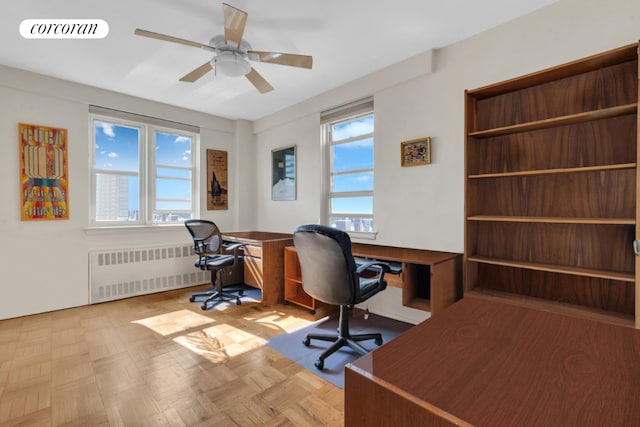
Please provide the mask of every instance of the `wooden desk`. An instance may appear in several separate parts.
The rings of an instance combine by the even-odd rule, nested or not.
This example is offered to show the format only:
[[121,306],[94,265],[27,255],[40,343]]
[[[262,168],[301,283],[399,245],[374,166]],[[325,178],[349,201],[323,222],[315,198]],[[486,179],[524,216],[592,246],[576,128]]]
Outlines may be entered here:
[[223,240],[228,242],[241,243],[245,245],[244,254],[244,282],[248,285],[262,289],[262,304],[267,305],[275,305],[283,300],[284,254],[284,247],[293,245],[292,234],[252,231],[223,233]]
[[402,264],[402,272],[399,277],[391,274],[384,275],[388,285],[402,288],[402,303],[406,306],[426,311],[436,314],[462,297],[462,254],[445,252],[357,243],[352,243],[352,252],[354,256],[377,259],[384,261],[398,262]]
[[488,426],[640,426],[640,331],[629,328],[471,297],[466,297],[437,315],[412,328],[392,341],[348,365],[345,370],[345,426],[442,426],[465,425]]
[[[386,285],[402,288],[402,301],[403,305],[422,310],[429,311],[433,314],[437,313],[453,303],[461,297],[462,291],[462,255],[453,253],[356,243],[352,243],[352,254],[357,257],[376,259],[388,262],[397,262],[402,264],[402,271],[401,275],[385,274]],[[305,293],[302,287],[301,271],[295,247],[287,247],[285,251],[285,300],[300,305],[313,311],[316,309],[316,303],[312,297]]]

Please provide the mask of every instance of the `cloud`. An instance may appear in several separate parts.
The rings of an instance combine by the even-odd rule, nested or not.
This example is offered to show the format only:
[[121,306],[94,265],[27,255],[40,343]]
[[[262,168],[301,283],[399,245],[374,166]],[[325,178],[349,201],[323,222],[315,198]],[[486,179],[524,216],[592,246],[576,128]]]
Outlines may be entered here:
[[111,124],[102,122],[98,122],[97,125],[107,137],[112,138],[116,137],[115,136],[114,126]]
[[177,136],[174,142],[177,143],[190,142],[191,140],[191,138],[182,136]]
[[109,158],[116,158],[120,156],[116,153],[114,152],[110,152],[107,154]]
[[367,116],[362,118],[341,123],[332,127],[333,131],[333,140],[336,141],[345,139],[356,136],[369,134],[374,131],[373,116]]

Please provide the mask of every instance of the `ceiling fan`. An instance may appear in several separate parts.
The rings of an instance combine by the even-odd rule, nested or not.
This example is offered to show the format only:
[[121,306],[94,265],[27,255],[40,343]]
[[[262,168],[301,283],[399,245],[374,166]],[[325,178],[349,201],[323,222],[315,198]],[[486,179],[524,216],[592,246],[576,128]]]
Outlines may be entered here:
[[223,2],[224,24],[224,35],[218,35],[211,38],[208,44],[204,44],[137,28],[134,33],[137,35],[204,49],[216,53],[212,59],[184,76],[179,80],[185,82],[195,82],[210,71],[215,70],[232,77],[245,76],[256,88],[261,93],[265,93],[274,89],[252,66],[248,61],[265,62],[303,68],[312,69],[312,57],[305,55],[260,51],[251,50],[251,46],[247,41],[242,39],[248,15],[247,13]]

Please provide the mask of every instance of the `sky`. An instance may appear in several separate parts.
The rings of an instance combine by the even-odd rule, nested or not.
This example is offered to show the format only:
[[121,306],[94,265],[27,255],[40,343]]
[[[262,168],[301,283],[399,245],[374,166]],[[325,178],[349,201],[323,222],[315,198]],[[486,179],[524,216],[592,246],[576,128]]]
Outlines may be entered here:
[[[140,137],[142,130],[138,128],[111,124],[97,121],[95,125],[95,162],[96,168],[110,171],[139,172],[140,144]],[[192,159],[190,150],[191,144],[190,138],[182,136],[160,132],[155,132],[155,157],[157,166],[170,166],[158,168],[158,175],[189,178],[189,171],[176,169],[170,167],[190,167]],[[158,179],[156,192],[158,198],[167,198],[190,199],[191,186],[189,182],[166,179]],[[134,191],[129,191],[129,210],[135,210],[139,209],[138,193]],[[161,208],[189,209],[188,204],[171,202],[162,204]],[[137,185],[137,179],[132,178],[129,185]]]
[[[374,165],[374,143],[373,136],[349,142],[334,144],[331,152],[334,172],[343,172],[364,169],[372,169]],[[342,141],[362,135],[372,134],[374,130],[374,116],[372,114],[353,120],[339,123],[332,126],[332,133],[333,141]],[[372,191],[374,187],[374,175],[372,171],[335,175],[332,179],[332,191],[336,192],[349,191]],[[332,200],[332,210],[340,212],[361,213],[373,213],[373,197],[363,197],[361,198],[337,198]]]

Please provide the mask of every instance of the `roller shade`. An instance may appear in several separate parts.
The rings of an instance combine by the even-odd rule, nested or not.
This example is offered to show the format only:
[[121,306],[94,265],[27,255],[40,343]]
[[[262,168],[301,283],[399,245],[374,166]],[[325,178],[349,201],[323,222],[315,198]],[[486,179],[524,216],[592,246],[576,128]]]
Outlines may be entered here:
[[338,120],[366,113],[373,111],[374,106],[372,97],[352,102],[348,104],[325,111],[321,113],[321,124],[326,124]]
[[199,126],[192,125],[148,116],[97,106],[91,105],[89,107],[89,113],[107,116],[115,118],[143,123],[154,126],[169,128],[199,134],[200,130]]

